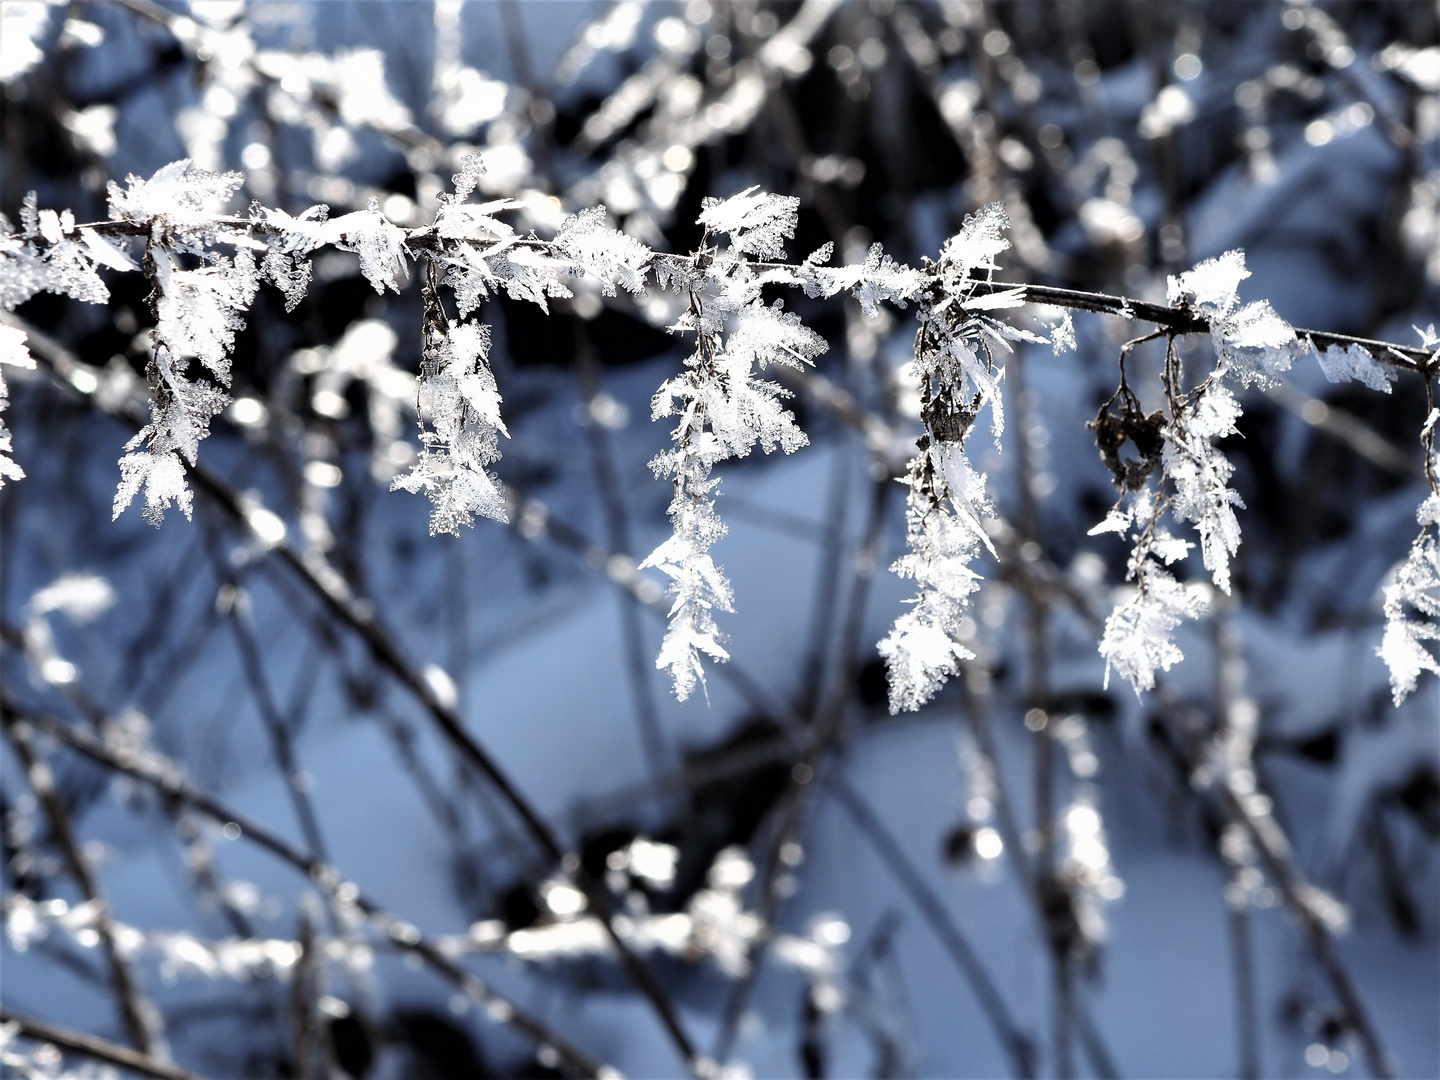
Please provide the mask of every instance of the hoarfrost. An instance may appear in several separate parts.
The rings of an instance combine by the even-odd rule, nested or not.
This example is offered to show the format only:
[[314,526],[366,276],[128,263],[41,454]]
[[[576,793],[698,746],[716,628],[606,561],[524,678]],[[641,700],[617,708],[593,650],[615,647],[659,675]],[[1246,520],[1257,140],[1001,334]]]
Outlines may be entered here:
[[3,414],[8,404],[8,386],[5,379],[4,366],[8,365],[25,369],[33,369],[36,365],[25,344],[26,334],[19,329],[0,324],[0,488],[9,480],[19,480],[25,476],[23,469],[9,456],[12,452],[12,436],[5,424]]
[[698,223],[712,231],[727,233],[733,250],[750,254],[762,259],[784,259],[784,240],[793,238],[798,219],[799,198],[791,196],[779,196],[761,191],[753,186],[724,200],[712,197],[704,198]]
[[1319,364],[1328,381],[1332,383],[1341,383],[1352,380],[1361,382],[1367,387],[1387,394],[1391,393],[1391,384],[1396,377],[1393,369],[1377,363],[1369,351],[1359,345],[1350,345],[1343,348],[1332,344],[1318,355]]
[[431,535],[443,532],[459,535],[461,525],[470,526],[476,514],[503,522],[508,521],[504,489],[486,467],[499,459],[498,434],[509,436],[500,414],[500,394],[487,362],[490,341],[489,328],[477,322],[447,322],[443,333],[433,333],[422,367],[419,395],[422,449],[410,473],[393,481],[391,488],[427,494],[434,505],[430,525]]

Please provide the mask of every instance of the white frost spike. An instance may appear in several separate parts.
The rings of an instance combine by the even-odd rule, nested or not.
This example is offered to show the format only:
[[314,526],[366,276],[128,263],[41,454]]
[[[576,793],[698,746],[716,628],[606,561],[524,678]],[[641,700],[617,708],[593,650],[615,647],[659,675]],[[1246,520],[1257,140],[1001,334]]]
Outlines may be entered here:
[[[715,511],[713,465],[731,456],[746,456],[757,443],[767,453],[778,447],[789,454],[809,441],[781,402],[789,393],[776,384],[754,378],[755,369],[777,363],[800,368],[825,350],[827,344],[778,303],[767,308],[759,298],[760,281],[738,252],[782,255],[781,237],[793,235],[797,202],[749,190],[723,202],[709,199],[699,221],[710,229],[730,233],[732,251],[672,282],[691,291],[692,307],[673,328],[697,334],[697,350],[686,359],[686,371],[662,384],[652,401],[652,418],[680,417],[672,435],[675,447],[650,462],[654,473],[672,478],[676,490],[669,509],[674,534],[640,565],[657,568],[671,578],[670,624],[656,666],[670,671],[676,695],[684,701],[704,679],[701,653],[722,661],[729,658],[712,612],[734,610],[730,585],[709,554],[710,548],[726,531]],[[669,263],[656,263],[662,275]]]
[[779,196],[761,191],[753,186],[727,199],[706,197],[697,222],[712,231],[728,233],[733,250],[750,254],[762,259],[782,259],[784,255],[784,240],[793,238],[798,220],[799,198],[791,196]]
[[[891,713],[915,710],[931,699],[948,678],[958,673],[958,663],[975,655],[956,640],[970,596],[978,589],[982,578],[968,564],[979,554],[981,543],[991,546],[980,519],[995,514],[985,491],[985,476],[973,469],[957,444],[945,445],[937,463],[928,449],[910,463],[910,489],[907,513],[909,551],[891,567],[898,575],[915,579],[920,589],[911,611],[901,616],[877,649],[888,665]],[[931,490],[925,480],[932,468],[939,483]]]
[[1232,433],[1241,408],[1230,393],[1217,382],[1198,401],[1190,414],[1182,416],[1177,426],[1165,428],[1164,473],[1174,484],[1176,493],[1172,510],[1178,520],[1193,522],[1200,535],[1204,565],[1212,572],[1215,585],[1228,594],[1230,590],[1229,560],[1238,550],[1242,534],[1233,507],[1245,507],[1239,495],[1226,485],[1234,470],[1223,454],[1210,443],[1210,439]]
[[[235,332],[245,325],[239,315],[249,306],[258,287],[258,274],[251,253],[240,249],[232,260],[212,256],[212,264],[193,271],[178,270],[165,246],[152,241],[146,267],[156,289],[154,351],[150,364],[151,420],[125,447],[127,454],[120,460],[121,479],[112,509],[116,518],[143,489],[146,499],[145,519],[158,526],[172,501],[189,517],[193,506],[181,458],[195,464],[199,444],[208,434],[210,420],[229,405],[230,356]],[[194,358],[214,376],[215,383],[191,378],[187,372]]]
[[152,453],[137,448],[143,443],[143,432],[126,444],[127,454],[120,460],[121,480],[114,500],[112,517],[117,518],[143,488],[146,502],[145,519],[157,526],[162,523],[165,510],[174,504],[190,519],[193,507],[193,497],[186,481],[182,462],[175,452]]
[[1226,374],[1234,374],[1246,386],[1253,384],[1270,385],[1275,374],[1288,370],[1300,346],[1291,327],[1264,300],[1239,307],[1238,290],[1240,282],[1249,277],[1243,251],[1235,250],[1200,264],[1190,271],[1169,278],[1167,297],[1171,304],[1186,304],[1210,324],[1212,340]]
[[[1428,527],[1413,544],[1409,557],[1396,572],[1394,583],[1384,589],[1385,632],[1378,653],[1388,666],[1394,702],[1397,706],[1416,688],[1420,674],[1427,670],[1440,676],[1440,662],[1424,643],[1428,641],[1440,641],[1440,538]],[[1413,609],[1421,618],[1411,618],[1406,611],[1407,606]],[[1436,498],[1432,495],[1426,506]]]
[[1168,670],[1183,659],[1183,654],[1171,637],[1172,632],[1185,618],[1196,618],[1205,613],[1207,606],[1202,590],[1182,585],[1151,561],[1143,569],[1139,589],[1132,599],[1116,608],[1107,619],[1099,651],[1106,661],[1105,685],[1108,689],[1110,670],[1115,669],[1132,684],[1137,694],[1154,689],[1156,670]]
[[238,251],[233,260],[217,257],[213,265],[190,271],[177,269],[168,253],[158,246],[153,249],[154,272],[158,290],[156,336],[177,360],[198,359],[226,387],[230,381],[229,351],[233,345],[234,334],[245,325],[240,313],[248,308],[259,285],[254,260],[248,251]]
[[1051,340],[1053,352],[1057,356],[1064,352],[1077,350],[1073,319],[1071,313],[1066,311],[1061,321],[1051,333]]
[[[482,324],[448,322],[443,338],[431,342],[423,362],[419,393],[423,448],[410,473],[393,481],[392,488],[427,494],[434,504],[430,525],[431,535],[443,532],[459,535],[460,525],[471,526],[476,514],[503,522],[508,520],[503,488],[486,467],[499,459],[498,434],[508,435],[500,414],[500,394],[488,364],[489,328]],[[426,428],[423,422],[427,417],[432,427]]]
[[646,269],[652,257],[650,249],[632,237],[608,227],[607,211],[604,206],[593,206],[565,220],[555,237],[556,246],[574,261],[580,269],[599,279],[604,294],[614,296],[618,287],[637,294],[643,290]]
[[960,232],[948,240],[942,252],[942,260],[950,263],[962,279],[970,276],[976,270],[993,271],[999,269],[996,257],[1011,246],[1005,235],[1009,220],[1003,204],[997,202],[988,204],[965,218]]
[[670,673],[677,698],[686,700],[698,682],[704,683],[704,670],[698,654],[702,652],[719,662],[730,658],[712,614],[713,608],[733,612],[733,593],[723,573],[709,554],[709,548],[727,532],[715,511],[711,493],[719,481],[710,478],[704,448],[708,439],[704,435],[694,440],[701,450],[685,445],[658,457],[651,464],[657,475],[674,474],[676,491],[669,510],[674,534],[639,565],[641,569],[656,567],[672,579],[670,590],[674,600],[669,615],[669,624],[655,666]]
[[[908,266],[896,263],[889,255],[884,254],[882,245],[878,242],[871,245],[863,265],[845,267],[834,270],[821,270],[819,275],[830,286],[824,291],[827,296],[846,288],[850,291],[867,317],[874,317],[878,314],[880,301],[887,300],[903,308],[924,283],[919,272]],[[807,263],[819,256],[818,250]]]
[[787,454],[807,445],[807,436],[796,426],[793,415],[780,404],[790,393],[774,383],[753,378],[753,367],[779,363],[798,368],[826,350],[825,341],[800,323],[797,315],[756,302],[737,313],[735,329],[713,363],[718,379],[673,380],[665,385],[690,386],[704,402],[711,430],[732,456],[745,457],[758,441],[766,454],[778,446]]
[[21,330],[0,324],[0,488],[9,480],[19,480],[25,476],[23,469],[9,456],[12,451],[12,437],[4,422],[3,413],[8,404],[8,387],[4,377],[3,364],[32,370],[36,365],[25,344],[26,334]]

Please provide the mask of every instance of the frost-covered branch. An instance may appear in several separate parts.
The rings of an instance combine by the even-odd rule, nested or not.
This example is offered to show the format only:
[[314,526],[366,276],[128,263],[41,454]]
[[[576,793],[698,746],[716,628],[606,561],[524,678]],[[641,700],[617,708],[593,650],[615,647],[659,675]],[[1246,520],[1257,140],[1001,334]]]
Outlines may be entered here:
[[[149,364],[150,420],[125,449],[115,513],[144,493],[147,519],[157,522],[170,504],[191,511],[187,472],[214,417],[230,403],[230,350],[262,278],[280,288],[290,309],[306,294],[312,254],[326,246],[355,253],[376,292],[399,289],[409,263],[420,260],[424,351],[417,397],[422,447],[412,467],[391,486],[431,497],[431,532],[456,532],[478,515],[506,520],[506,498],[493,472],[505,426],[488,361],[489,329],[470,315],[496,291],[542,307],[573,294],[566,281],[591,276],[606,294],[644,292],[650,279],[684,296],[687,308],[672,330],[696,334],[685,372],[664,382],[652,403],[655,419],[678,416],[672,447],[651,464],[674,484],[673,535],[643,562],[671,578],[671,623],[658,659],[682,700],[703,680],[702,656],[728,658],[714,612],[733,610],[734,594],[710,551],[726,530],[716,511],[714,465],[759,447],[793,452],[808,441],[783,405],[787,391],[755,374],[771,364],[804,371],[827,346],[793,314],[760,299],[764,285],[799,287],[812,298],[850,291],[868,315],[882,302],[920,301],[914,372],[922,385],[925,444],[910,466],[909,553],[895,567],[921,586],[915,604],[881,646],[891,672],[891,708],[915,708],[929,699],[967,653],[953,635],[979,579],[969,564],[990,543],[982,520],[991,512],[983,481],[964,455],[964,439],[987,404],[997,442],[1003,427],[999,356],[1015,341],[1043,341],[992,314],[1032,302],[1152,321],[1171,344],[1166,369],[1168,412],[1145,417],[1125,383],[1096,421],[1101,447],[1126,493],[1099,531],[1138,530],[1129,572],[1137,593],[1113,615],[1100,650],[1139,690],[1181,657],[1170,631],[1201,612],[1203,598],[1164,570],[1188,549],[1157,526],[1162,513],[1194,526],[1215,587],[1227,592],[1240,536],[1230,465],[1213,441],[1234,432],[1240,406],[1224,383],[1268,384],[1298,358],[1314,353],[1331,380],[1355,379],[1388,392],[1393,368],[1430,371],[1436,362],[1430,351],[1288,327],[1264,301],[1240,305],[1236,287],[1247,275],[1242,254],[1234,251],[1172,279],[1168,306],[994,279],[1008,221],[999,203],[984,207],[920,272],[895,263],[875,245],[860,264],[830,268],[830,244],[796,265],[784,261],[783,242],[795,232],[797,201],[748,189],[726,200],[708,199],[698,217],[706,236],[693,255],[662,255],[607,225],[604,207],[586,208],[562,222],[550,240],[518,232],[502,215],[517,205],[508,199],[470,203],[484,172],[479,156],[469,156],[429,225],[408,230],[389,222],[376,206],[332,219],[323,205],[294,216],[256,204],[245,218],[220,212],[241,181],[178,161],[145,180],[110,185],[110,222],[85,225],[27,201],[20,232],[0,235],[0,296],[11,309],[42,288],[97,303],[108,295],[96,269],[135,269],[133,258],[114,239],[141,236],[156,325]],[[1187,390],[1174,338],[1203,330],[1211,334],[1217,367]],[[1393,619],[1386,655],[1425,670],[1413,623]],[[450,288],[460,318],[448,317],[438,289]],[[1074,341],[1068,320],[1055,331],[1057,349]],[[1137,480],[1159,470],[1148,502]],[[1122,464],[1119,450],[1129,440],[1141,457]],[[6,355],[24,362],[23,346],[9,342]],[[1408,574],[1423,579],[1423,557]]]

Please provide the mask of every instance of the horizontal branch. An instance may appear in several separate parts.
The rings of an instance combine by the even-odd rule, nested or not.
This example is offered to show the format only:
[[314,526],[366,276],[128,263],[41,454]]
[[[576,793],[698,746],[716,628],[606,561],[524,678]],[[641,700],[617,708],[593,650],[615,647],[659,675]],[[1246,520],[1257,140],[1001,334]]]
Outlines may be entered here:
[[198,1074],[96,1036],[51,1023],[20,1015],[0,1005],[0,1025],[15,1025],[23,1037],[50,1044],[62,1050],[72,1052],[158,1080],[201,1080]]
[[[1156,304],[1127,297],[1038,284],[1018,283],[974,278],[966,283],[975,297],[1020,290],[1025,302],[1105,314],[1150,323],[1175,334],[1208,333],[1211,326],[1188,307]],[[1440,355],[1425,348],[1309,328],[1293,328],[1297,338],[1307,341],[1315,349],[1359,347],[1381,362],[1431,376],[1440,370]],[[151,234],[151,220],[123,218],[76,225],[72,231],[87,229],[106,236],[142,237]],[[441,237],[434,225],[403,229],[406,250],[443,253],[446,240],[463,243],[464,237]],[[268,225],[262,219],[231,215],[206,218],[206,224],[250,233],[264,230]],[[683,265],[707,264],[714,251],[704,250],[688,254],[653,252],[653,260]],[[756,270],[803,270],[803,264],[748,259],[747,263]],[[513,237],[511,244],[545,250],[553,249],[554,245],[533,235]],[[821,267],[808,267],[811,272],[825,270]]]
[[[977,281],[973,284],[975,296],[1022,290],[1025,301],[1073,310],[1081,310],[1113,315],[1150,323],[1177,334],[1210,332],[1210,325],[1187,308],[1153,304],[1121,296],[1088,292],[1043,285]],[[1424,374],[1435,374],[1437,362],[1433,353],[1425,349],[1350,335],[1294,327],[1296,338],[1307,339],[1318,351],[1333,346],[1343,347],[1356,346],[1364,349],[1375,359]]]

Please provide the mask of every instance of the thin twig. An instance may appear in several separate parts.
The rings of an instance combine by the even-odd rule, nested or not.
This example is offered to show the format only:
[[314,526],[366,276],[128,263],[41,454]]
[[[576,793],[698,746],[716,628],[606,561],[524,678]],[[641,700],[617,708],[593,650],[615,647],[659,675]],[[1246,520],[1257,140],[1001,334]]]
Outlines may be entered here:
[[1036,1075],[1035,1047],[1032,1039],[1019,1028],[979,956],[951,917],[941,900],[912,864],[899,844],[862,797],[843,776],[835,773],[826,780],[826,785],[905,890],[968,982],[1019,1076],[1032,1077]]
[[21,1036],[38,1041],[158,1080],[201,1080],[198,1074],[93,1035],[48,1022],[21,1015],[0,1005],[0,1025],[16,1025]]
[[[591,880],[575,859],[573,868],[557,835],[534,806],[472,734],[454,709],[440,701],[426,679],[407,659],[377,617],[375,604],[355,591],[329,567],[300,552],[283,537],[267,547],[267,553],[281,560],[312,592],[335,619],[359,636],[375,659],[417,699],[443,735],[464,760],[482,774],[520,820],[528,833],[553,866],[566,865],[595,913],[599,915],[624,970],[650,1004],[682,1058],[692,1067],[696,1059],[694,1045],[684,1030],[674,1006],[658,980],[614,927],[611,901],[603,883]],[[248,523],[251,515],[239,493],[204,464],[186,465],[188,473],[198,489],[239,522]],[[73,385],[68,374],[88,369],[57,341],[12,316],[12,322],[25,329],[33,354]],[[144,417],[122,408],[107,410],[143,427]],[[96,382],[85,396],[102,404],[92,395]]]
[[[0,714],[8,727],[25,722],[95,762],[148,785],[217,822],[233,825],[248,839],[323,887],[335,887],[339,877],[333,868],[313,858],[265,826],[230,807],[180,777],[179,768],[168,762],[163,771],[128,750],[113,750],[94,737],[46,715],[26,712],[0,689]],[[603,1065],[458,965],[416,930],[364,895],[357,893],[351,903],[385,932],[390,944],[419,958],[482,1005],[488,1006],[491,1017],[511,1024],[537,1044],[553,1046],[570,1067],[587,1076],[601,1076]]]
[[112,987],[127,1036],[133,1047],[147,1058],[159,1059],[165,1054],[159,1012],[145,995],[120,947],[109,906],[71,824],[69,811],[56,786],[49,766],[36,751],[29,728],[6,710],[0,721],[48,818],[52,834],[59,846],[68,868],[86,902],[94,907],[93,924],[106,958]]

